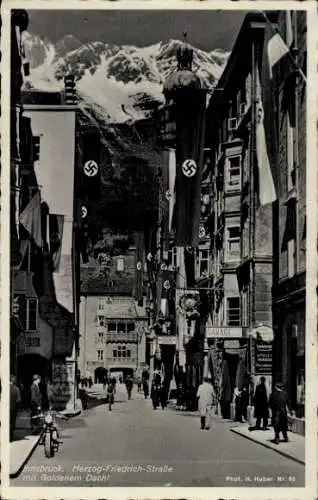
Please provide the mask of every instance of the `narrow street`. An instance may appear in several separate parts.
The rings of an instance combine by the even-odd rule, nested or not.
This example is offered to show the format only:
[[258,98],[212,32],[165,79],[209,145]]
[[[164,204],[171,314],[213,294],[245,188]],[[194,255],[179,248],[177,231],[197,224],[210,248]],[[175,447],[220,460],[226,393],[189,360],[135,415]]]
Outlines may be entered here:
[[39,445],[19,477],[11,481],[11,486],[173,486],[222,486],[231,487],[264,486],[300,487],[304,485],[305,467],[274,452],[239,436],[229,431],[234,422],[226,422],[215,418],[209,431],[199,430],[199,419],[193,415],[181,415],[170,409],[153,411],[150,400],[143,400],[141,396],[134,394],[133,399],[116,403],[111,413],[105,404],[86,411],[63,425],[61,439],[63,443],[57,455],[52,459],[45,459],[43,447]]

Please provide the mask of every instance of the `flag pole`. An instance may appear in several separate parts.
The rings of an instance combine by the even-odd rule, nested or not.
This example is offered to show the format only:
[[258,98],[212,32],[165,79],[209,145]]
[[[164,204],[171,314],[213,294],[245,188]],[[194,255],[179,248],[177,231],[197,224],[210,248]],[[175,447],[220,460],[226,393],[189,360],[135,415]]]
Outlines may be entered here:
[[[288,46],[288,51],[287,53],[290,60],[294,67],[302,78],[307,84],[307,78],[302,69],[300,68],[295,59],[292,55],[290,51],[290,49]],[[279,35],[280,38],[282,38],[280,33],[277,27],[274,26],[269,19],[266,13],[263,10],[262,14],[266,21],[269,25],[271,29],[275,34]]]

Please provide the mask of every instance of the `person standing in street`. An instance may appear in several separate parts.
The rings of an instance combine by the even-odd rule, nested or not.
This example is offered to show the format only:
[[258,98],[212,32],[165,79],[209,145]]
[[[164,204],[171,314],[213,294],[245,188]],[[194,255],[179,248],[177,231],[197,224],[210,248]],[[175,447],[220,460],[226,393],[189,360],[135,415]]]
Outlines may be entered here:
[[128,398],[129,401],[131,398],[132,391],[133,387],[133,380],[131,376],[128,376],[125,381],[125,382]]
[[149,394],[149,374],[148,370],[144,369],[142,373],[142,381],[144,396],[146,400]]
[[209,381],[207,377],[205,377],[202,384],[199,387],[197,392],[198,404],[199,414],[200,412],[201,429],[205,429],[208,430],[210,426],[210,422],[213,403],[215,396],[214,390],[212,385]]
[[261,422],[263,419],[263,424],[262,429],[266,431],[268,424],[268,418],[269,414],[268,407],[268,400],[267,391],[265,383],[266,379],[263,375],[260,379],[260,383],[257,385],[254,396],[254,416],[256,419],[256,429],[261,429]]
[[31,385],[30,406],[31,404],[31,426],[32,432],[37,432],[39,425],[39,419],[36,417],[42,412],[42,396],[41,391],[39,385],[41,381],[41,377],[35,374],[33,377],[33,381]]
[[277,383],[275,385],[269,401],[269,405],[272,411],[272,415],[273,423],[275,434],[274,443],[279,445],[280,439],[280,432],[282,432],[283,436],[285,442],[288,442],[288,436],[287,432],[288,428],[288,417],[287,396],[282,383]]
[[16,383],[16,378],[13,374],[10,377],[10,442],[13,441],[15,428],[16,426],[17,411],[21,402],[21,393]]

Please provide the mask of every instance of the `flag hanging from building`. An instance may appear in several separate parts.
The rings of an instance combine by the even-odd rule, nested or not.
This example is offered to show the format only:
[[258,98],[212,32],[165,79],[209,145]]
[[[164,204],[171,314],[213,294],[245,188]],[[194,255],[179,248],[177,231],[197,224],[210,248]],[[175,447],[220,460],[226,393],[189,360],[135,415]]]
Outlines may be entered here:
[[139,231],[135,233],[135,244],[136,248],[135,253],[135,272],[134,295],[136,302],[141,302],[143,298],[143,281],[144,259],[144,231]]
[[53,267],[53,271],[58,272],[60,263],[62,247],[62,243],[64,223],[64,215],[49,214],[49,241],[50,253],[52,261]]
[[271,38],[268,43],[267,49],[268,53],[268,57],[271,79],[273,76],[273,68],[285,55],[289,53],[289,49],[282,38],[279,33],[275,33]]
[[270,78],[273,78],[273,70],[276,65],[286,57],[288,58],[289,63],[293,68],[293,70],[297,70],[298,73],[303,79],[306,83],[307,79],[303,71],[298,65],[295,60],[290,50],[293,44],[293,26],[291,12],[286,10],[285,24],[286,38],[285,42],[281,35],[278,31],[272,24],[265,13],[264,16],[267,22],[267,26],[270,31],[270,36],[267,42],[267,53],[269,66]]
[[42,233],[41,210],[41,198],[39,190],[31,200],[20,215],[20,223],[25,229],[38,247],[42,248],[43,244]]
[[[258,179],[259,199],[261,206],[274,202],[277,198],[268,151],[267,143],[271,140],[272,141],[276,140],[275,134],[271,134],[271,128],[267,128],[267,133],[272,135],[270,136],[268,142],[265,134],[264,117],[264,111],[262,91],[259,72],[257,70],[256,87],[256,126],[255,124],[256,132],[256,150],[258,169]],[[276,158],[272,158],[274,162]]]
[[169,185],[168,189],[169,201],[169,232],[171,232],[172,228],[173,215],[175,208],[175,190],[176,168],[176,153],[174,149],[170,149],[169,152]]
[[159,207],[161,227],[162,234],[163,250],[169,250],[169,216],[171,200],[171,193],[169,189],[169,179],[170,157],[170,152],[167,150],[163,150],[162,155],[163,155],[161,183],[159,197],[160,195],[159,203]]
[[181,246],[186,246],[197,247],[199,243],[200,204],[201,182],[203,159],[203,151],[205,135],[206,92],[203,90],[185,88],[179,90],[176,99],[176,130],[177,134],[176,151],[176,205],[175,216],[173,222],[176,233],[176,245]]

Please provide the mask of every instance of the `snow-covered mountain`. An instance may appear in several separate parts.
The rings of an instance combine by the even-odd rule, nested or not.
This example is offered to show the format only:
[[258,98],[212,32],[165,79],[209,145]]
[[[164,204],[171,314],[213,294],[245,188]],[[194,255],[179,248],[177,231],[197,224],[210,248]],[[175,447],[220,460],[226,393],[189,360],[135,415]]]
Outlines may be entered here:
[[[158,43],[147,47],[125,46],[118,46],[99,41],[83,44],[71,35],[64,36],[59,42],[54,44],[29,33],[25,33],[24,38],[26,56],[30,62],[30,76],[25,83],[25,88],[46,91],[59,91],[63,89],[63,79],[66,74],[70,73],[75,75],[80,108],[88,115],[93,115],[97,120],[101,119],[106,124],[116,124],[133,122],[147,117],[151,111],[163,102],[162,86],[165,79],[176,67],[176,51],[181,42],[174,40]],[[226,63],[229,54],[219,49],[208,52],[194,48],[193,68],[201,78],[203,85],[209,88],[218,80]]]

